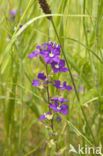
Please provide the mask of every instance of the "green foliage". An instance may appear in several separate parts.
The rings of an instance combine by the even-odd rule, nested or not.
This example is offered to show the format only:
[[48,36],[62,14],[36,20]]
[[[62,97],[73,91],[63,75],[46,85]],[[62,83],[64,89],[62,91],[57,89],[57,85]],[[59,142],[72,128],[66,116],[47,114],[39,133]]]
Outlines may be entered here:
[[[51,96],[61,96],[69,99],[69,113],[67,116],[63,117],[61,122],[54,121],[54,135],[52,138],[52,130],[51,132],[49,121],[39,121],[38,119],[43,113],[48,111],[47,102],[47,95],[44,88],[37,88],[32,86],[32,81],[40,71],[45,72],[43,59],[39,57],[35,59],[28,59],[28,55],[35,49],[37,45],[48,41],[48,39],[58,42],[58,40],[51,22],[45,18],[49,15],[44,15],[38,5],[38,1],[32,0],[20,0],[16,1],[14,0],[4,1],[0,0],[0,115],[0,155],[7,156],[41,156],[46,155],[57,156],[61,155],[65,156],[69,155],[69,145],[71,144],[76,148],[78,144],[87,144],[91,146],[103,146],[103,34],[102,36],[103,28],[103,0],[64,0],[48,1],[51,8],[54,21],[61,43],[62,42],[64,51],[72,73],[80,98],[80,102],[77,101],[74,90],[68,94],[68,91],[61,91],[54,89],[50,84],[50,92]],[[67,73],[57,74],[52,79],[58,79],[62,81],[66,80],[68,84],[72,84],[71,80]],[[17,13],[16,17],[14,21],[11,20],[10,12],[12,9],[16,9]],[[53,72],[49,66],[49,74],[51,79]],[[83,91],[79,92],[79,87],[83,87]],[[81,109],[83,109],[86,118],[84,118]],[[94,141],[90,131],[90,127],[94,137]],[[20,14],[20,10],[24,10],[22,14]],[[19,27],[22,24],[23,26],[20,30]],[[88,125],[86,119],[87,119],[89,124]]]

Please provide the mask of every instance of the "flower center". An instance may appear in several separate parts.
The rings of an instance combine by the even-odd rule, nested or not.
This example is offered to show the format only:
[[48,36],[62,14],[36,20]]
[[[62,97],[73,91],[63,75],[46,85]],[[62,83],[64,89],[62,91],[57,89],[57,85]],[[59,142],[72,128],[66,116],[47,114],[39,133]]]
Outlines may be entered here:
[[57,64],[56,63],[55,68],[59,68],[59,64]]
[[54,41],[52,48],[53,47],[54,48],[56,44]]
[[48,115],[45,113],[44,112],[45,117],[49,120],[50,120],[54,117],[53,116],[52,114],[48,114]]
[[49,45],[53,42],[51,41],[47,42],[49,43]]
[[56,108],[59,110],[61,110],[61,107],[59,106]]
[[49,57],[53,57],[55,55],[51,52],[49,55]]
[[62,83],[61,85],[60,83],[60,87],[63,87]]
[[59,96],[58,100],[60,101],[61,99]]

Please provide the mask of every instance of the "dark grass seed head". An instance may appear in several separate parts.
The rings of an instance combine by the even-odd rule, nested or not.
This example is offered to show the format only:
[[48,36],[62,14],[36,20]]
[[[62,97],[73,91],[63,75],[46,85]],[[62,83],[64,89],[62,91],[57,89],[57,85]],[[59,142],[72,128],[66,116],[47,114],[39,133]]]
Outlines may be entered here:
[[[51,14],[51,10],[46,0],[38,0],[40,7],[45,14]],[[47,19],[50,20],[52,19],[52,16],[48,16]]]

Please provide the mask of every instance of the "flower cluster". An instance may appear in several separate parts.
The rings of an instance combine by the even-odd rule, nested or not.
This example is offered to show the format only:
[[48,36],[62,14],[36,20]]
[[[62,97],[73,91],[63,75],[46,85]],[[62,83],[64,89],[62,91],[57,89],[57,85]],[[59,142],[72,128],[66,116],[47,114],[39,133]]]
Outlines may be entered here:
[[[44,85],[50,83],[52,83],[52,81],[48,81],[48,80],[44,74],[45,73],[39,73],[37,77],[39,79],[33,79],[32,85],[35,86],[40,86],[43,82]],[[40,82],[40,80],[41,80],[41,81]]]
[[50,108],[54,111],[61,113],[65,115],[68,113],[68,105],[62,103],[64,102],[68,102],[68,99],[61,98],[59,97],[60,98],[56,97],[52,99],[50,100],[55,102],[53,103],[55,104],[50,103]]
[[61,47],[60,45],[56,45],[56,44],[50,41],[46,42],[48,43],[44,43],[40,46],[37,46],[36,48],[37,50],[32,52],[29,56],[29,58],[33,58],[39,55],[41,55],[44,59],[47,64],[51,64],[52,70],[53,68],[54,73],[63,72],[67,72],[68,70],[69,69],[65,67],[65,60],[60,59],[60,55]]
[[[43,43],[42,45],[38,45],[36,48],[37,50],[32,52],[28,57],[31,59],[32,58],[34,58],[38,56],[42,56],[44,59],[46,65],[50,64],[52,69],[55,74],[61,72],[67,72],[69,68],[65,67],[65,60],[61,59],[60,60],[61,47],[60,45],[56,45],[56,44],[50,41],[46,42],[48,43]],[[65,80],[62,84],[60,80],[56,80],[50,81],[48,79],[44,73],[39,73],[37,77],[37,79],[33,79],[32,85],[34,86],[47,85],[50,83],[55,87],[58,89],[70,91],[71,89],[72,91],[72,87],[68,85],[67,84]],[[56,97],[52,99],[51,100],[49,96],[50,101],[48,102],[49,106],[49,108],[55,112],[62,113],[64,115],[68,114],[68,105],[63,102],[68,102],[68,99],[57,97]],[[41,116],[39,120],[46,119],[50,119],[52,118],[52,114],[53,113],[49,112]]]

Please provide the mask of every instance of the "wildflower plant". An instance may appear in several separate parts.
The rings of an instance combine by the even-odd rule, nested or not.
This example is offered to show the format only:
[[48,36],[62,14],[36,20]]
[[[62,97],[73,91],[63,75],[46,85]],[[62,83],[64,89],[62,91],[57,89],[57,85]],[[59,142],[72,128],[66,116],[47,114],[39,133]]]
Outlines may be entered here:
[[[64,98],[65,97],[60,97],[56,96],[56,97],[50,95],[49,85],[52,85],[54,89],[55,88],[60,90],[64,90],[71,91],[72,89],[72,87],[68,85],[66,81],[62,82],[59,80],[53,80],[53,77],[52,80],[49,79],[48,68],[49,65],[52,70],[53,74],[61,73],[66,72],[69,70],[66,66],[65,68],[65,60],[64,60],[60,58],[61,54],[61,45],[59,45],[50,41],[46,42],[48,43],[44,43],[41,45],[39,45],[35,48],[38,50],[33,51],[28,57],[31,59],[40,56],[44,59],[44,62],[46,74],[43,72],[38,73],[37,78],[33,79],[32,84],[33,86],[37,87],[42,85],[46,90],[47,94],[48,108],[49,108],[48,112],[41,115],[39,119],[40,120],[50,120],[51,124],[51,129],[53,133],[54,131],[54,129],[53,120],[60,121],[61,121],[61,114],[63,115],[67,115],[68,113],[68,104],[69,100]],[[56,115],[56,119],[55,117]]]

